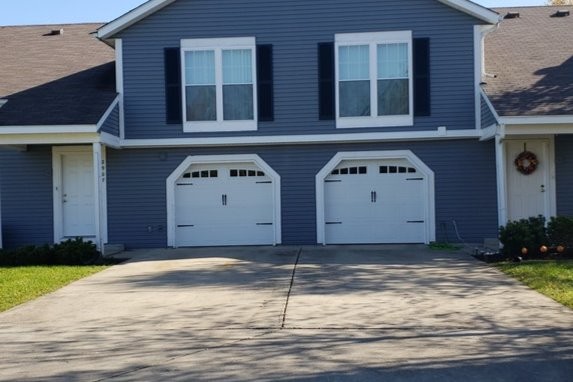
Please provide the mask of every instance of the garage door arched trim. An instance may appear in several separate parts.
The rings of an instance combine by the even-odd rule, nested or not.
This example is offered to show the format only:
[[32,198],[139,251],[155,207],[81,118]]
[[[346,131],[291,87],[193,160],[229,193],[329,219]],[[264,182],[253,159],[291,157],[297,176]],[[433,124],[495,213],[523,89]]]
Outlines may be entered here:
[[177,180],[187,172],[190,166],[198,164],[221,164],[244,163],[252,163],[264,171],[264,173],[272,179],[273,191],[273,209],[274,245],[281,244],[281,197],[280,193],[281,187],[281,182],[279,174],[272,169],[269,165],[256,154],[241,154],[239,155],[218,155],[188,156],[169,176],[166,181],[167,217],[167,244],[171,247],[176,247],[176,225],[175,220],[176,208],[175,187]]
[[435,207],[434,184],[434,174],[432,170],[410,150],[394,150],[390,151],[343,152],[337,153],[322,169],[316,176],[316,197],[317,243],[326,245],[325,224],[325,180],[331,173],[342,161],[355,160],[403,159],[407,160],[419,171],[424,175],[427,180],[425,193],[426,197],[425,204],[425,211],[427,224],[425,226],[425,242],[428,243],[435,240]]

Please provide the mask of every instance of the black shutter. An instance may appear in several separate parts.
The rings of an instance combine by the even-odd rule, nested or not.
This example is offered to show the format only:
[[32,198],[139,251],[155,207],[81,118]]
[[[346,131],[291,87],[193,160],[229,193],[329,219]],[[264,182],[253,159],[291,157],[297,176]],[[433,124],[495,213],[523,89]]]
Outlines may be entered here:
[[413,86],[414,90],[414,116],[431,116],[431,100],[430,77],[430,38],[415,38],[413,41],[413,56],[414,82]]
[[257,45],[257,91],[258,113],[258,121],[273,121],[274,119],[273,79],[273,46],[269,44],[267,45]]
[[181,71],[180,48],[164,48],[164,55],[165,87],[166,111],[166,124],[182,124],[182,105],[181,82]]
[[318,55],[319,91],[319,120],[331,120],[335,119],[335,66],[334,43],[331,42],[327,43],[318,43]]

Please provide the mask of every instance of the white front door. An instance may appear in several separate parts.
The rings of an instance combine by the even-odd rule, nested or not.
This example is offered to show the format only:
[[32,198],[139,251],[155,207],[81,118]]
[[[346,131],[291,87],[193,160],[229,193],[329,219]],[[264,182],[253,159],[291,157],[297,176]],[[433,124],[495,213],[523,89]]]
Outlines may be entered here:
[[[550,141],[547,139],[521,139],[517,140],[506,140],[506,162],[507,186],[508,220],[517,220],[542,215],[548,218],[551,216],[551,195],[554,191],[550,181]],[[529,151],[536,155],[538,162],[536,170],[527,175],[520,172],[517,168],[515,162],[516,158],[524,151]]]
[[324,186],[325,200],[325,239],[327,244],[378,243],[422,243],[426,241],[426,227],[429,223],[427,213],[427,177],[406,159],[382,159],[378,160],[363,160],[343,161],[326,177]]
[[273,180],[253,163],[215,163],[211,164],[194,164],[175,181],[175,220],[176,246],[248,245],[265,245],[274,243],[274,215]]
[[55,173],[54,182],[55,191],[54,196],[54,205],[56,210],[55,221],[56,241],[69,238],[82,237],[95,237],[96,233],[95,214],[95,196],[93,159],[91,150],[58,148],[54,150],[54,169]]

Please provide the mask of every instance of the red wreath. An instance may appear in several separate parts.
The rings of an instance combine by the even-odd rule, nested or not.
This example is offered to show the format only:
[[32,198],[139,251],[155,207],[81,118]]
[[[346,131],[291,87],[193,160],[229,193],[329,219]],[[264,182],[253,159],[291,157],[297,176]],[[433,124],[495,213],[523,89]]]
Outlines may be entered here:
[[535,154],[529,151],[524,151],[518,155],[514,162],[516,167],[519,172],[525,175],[529,175],[535,171],[539,162]]

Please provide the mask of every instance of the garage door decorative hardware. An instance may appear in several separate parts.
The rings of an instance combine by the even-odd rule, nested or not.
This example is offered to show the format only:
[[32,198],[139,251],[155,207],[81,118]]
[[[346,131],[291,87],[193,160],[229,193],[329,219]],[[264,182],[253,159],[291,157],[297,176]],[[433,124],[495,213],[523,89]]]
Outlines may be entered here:
[[371,201],[372,203],[376,203],[377,201],[377,193],[376,191],[372,191],[371,194]]
[[256,184],[272,184],[272,181],[257,181]]
[[177,225],[178,228],[193,227],[195,226],[193,225]]
[[516,158],[514,162],[517,170],[521,173],[525,175],[529,175],[533,173],[536,169],[539,163],[536,155],[529,151],[525,150],[519,154]]
[[195,184],[191,183],[178,183],[175,185],[180,186],[191,186]]
[[256,223],[257,226],[271,226],[274,224],[272,223]]
[[423,223],[426,221],[422,220],[414,220],[410,221],[407,221],[407,223]]
[[225,206],[227,205],[227,200],[228,202],[227,198],[228,199],[226,194],[223,194],[222,197],[222,205]]
[[342,224],[342,222],[326,222],[325,224],[329,225],[333,225]]
[[329,183],[342,182],[342,180],[325,180],[325,183]]
[[413,180],[418,181],[422,181],[425,179],[423,178],[406,178],[407,181],[411,181]]

